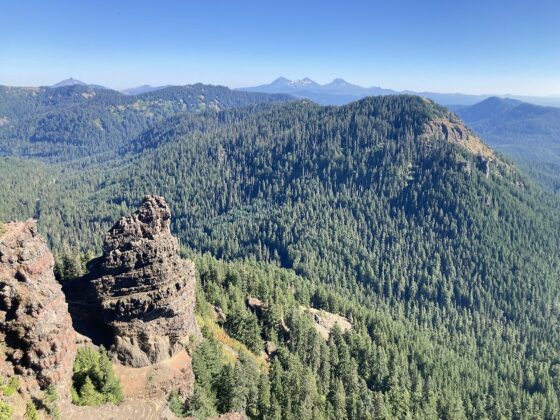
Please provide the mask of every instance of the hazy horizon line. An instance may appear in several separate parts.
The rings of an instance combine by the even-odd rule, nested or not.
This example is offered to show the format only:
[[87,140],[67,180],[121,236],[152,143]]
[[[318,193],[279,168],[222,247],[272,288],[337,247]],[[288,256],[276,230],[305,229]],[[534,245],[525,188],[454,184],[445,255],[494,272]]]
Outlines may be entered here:
[[530,93],[499,93],[495,92],[491,93],[486,92],[482,93],[478,93],[459,91],[444,91],[425,89],[418,90],[409,88],[402,89],[386,87],[381,84],[362,85],[358,83],[351,82],[343,77],[336,77],[325,82],[306,76],[299,78],[291,78],[283,76],[278,76],[267,82],[255,82],[251,85],[232,86],[228,83],[201,81],[194,81],[185,83],[153,82],[148,82],[140,83],[121,88],[115,88],[106,83],[88,82],[79,77],[70,76],[50,84],[38,83],[28,83],[18,84],[0,83],[0,85],[8,87],[30,88],[43,87],[52,87],[61,82],[69,80],[73,80],[84,83],[88,86],[97,86],[118,92],[147,86],[155,88],[178,86],[185,86],[197,84],[201,84],[217,86],[223,86],[233,90],[256,87],[270,84],[276,80],[282,78],[294,82],[309,79],[318,84],[324,86],[338,79],[341,79],[350,84],[364,89],[379,88],[405,94],[408,93],[415,93],[419,94],[426,93],[454,95],[479,96],[501,96],[547,98],[559,98],[560,94],[556,94],[542,95]]

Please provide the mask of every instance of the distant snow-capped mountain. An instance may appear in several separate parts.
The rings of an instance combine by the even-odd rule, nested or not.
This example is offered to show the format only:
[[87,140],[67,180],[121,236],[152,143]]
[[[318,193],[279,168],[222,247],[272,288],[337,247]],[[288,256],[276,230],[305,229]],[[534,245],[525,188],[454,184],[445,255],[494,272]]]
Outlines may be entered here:
[[290,80],[283,77],[279,77],[269,84],[246,88],[240,90],[269,93],[283,93],[290,94],[296,97],[310,99],[321,104],[333,104],[338,105],[346,103],[368,96],[397,93],[394,91],[376,87],[370,88],[366,88],[352,84],[340,78],[335,79],[329,83],[322,85],[307,77],[297,80]]
[[311,87],[320,86],[319,84],[307,77],[304,78],[299,80],[291,81],[289,83],[290,86],[294,86],[299,87],[303,86],[307,87]]
[[[293,81],[280,76],[271,83],[253,87],[241,88],[240,90],[255,92],[288,94],[303,99],[309,99],[324,105],[341,105],[369,96],[404,94],[418,95],[423,96],[443,105],[473,105],[492,96],[497,96],[493,94],[485,95],[474,95],[458,93],[419,92],[407,90],[399,91],[377,87],[364,87],[350,83],[341,78],[336,78],[329,83],[322,85],[307,77],[302,79]],[[544,97],[535,97],[504,95],[497,95],[535,104],[560,107],[560,98],[552,96]]]

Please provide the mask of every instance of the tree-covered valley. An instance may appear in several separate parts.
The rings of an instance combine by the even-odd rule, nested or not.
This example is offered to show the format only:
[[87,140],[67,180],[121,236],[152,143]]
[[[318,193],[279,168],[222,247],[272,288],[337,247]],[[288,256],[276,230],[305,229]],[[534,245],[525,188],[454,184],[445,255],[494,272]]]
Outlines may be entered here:
[[[560,414],[560,312],[560,199],[520,172],[512,161],[488,148],[456,115],[428,100],[414,96],[371,97],[341,107],[325,107],[283,96],[253,94],[200,85],[187,88],[170,88],[132,97],[78,86],[48,94],[26,92],[1,101],[0,130],[1,161],[0,220],[35,218],[57,257],[57,274],[62,282],[85,274],[90,257],[100,254],[105,233],[119,217],[131,213],[148,193],[164,196],[171,207],[173,233],[179,238],[183,254],[194,260],[197,270],[197,313],[206,340],[192,353],[196,380],[194,398],[186,402],[174,394],[169,397],[175,413],[204,417],[232,411],[244,411],[250,418],[353,419],[376,418],[558,418]],[[335,328],[325,341],[315,330],[312,317],[301,308],[313,308],[346,317],[353,327],[347,331]],[[220,328],[244,347],[234,361],[221,358],[215,331]],[[264,364],[258,359],[269,342],[278,348]],[[248,303],[247,295],[263,303],[259,311]],[[222,312],[222,322],[214,321],[216,308]]]

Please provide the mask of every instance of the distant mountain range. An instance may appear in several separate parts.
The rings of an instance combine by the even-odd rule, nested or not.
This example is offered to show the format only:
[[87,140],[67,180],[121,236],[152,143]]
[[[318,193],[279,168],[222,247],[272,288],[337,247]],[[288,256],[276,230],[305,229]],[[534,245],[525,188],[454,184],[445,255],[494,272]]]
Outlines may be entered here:
[[[88,84],[82,81],[75,79],[71,77],[48,87],[54,88],[58,88],[74,86],[81,86],[88,87],[94,89],[105,89],[112,90],[104,86],[99,85],[95,84]],[[144,85],[125,89],[118,91],[126,95],[137,95],[151,92],[165,88],[170,87],[173,85],[156,86],[156,87],[149,85]]]
[[[80,149],[91,143],[104,150],[126,138],[123,131],[138,134],[158,120],[186,110],[229,107],[229,103],[239,106],[271,101],[286,101],[293,97],[309,99],[320,104],[342,104],[355,101],[366,96],[396,95],[400,92],[379,87],[364,88],[338,78],[327,84],[322,85],[308,78],[294,81],[279,77],[270,84],[231,91],[227,88],[200,85],[184,86],[157,86],[145,85],[118,92],[96,84],[88,84],[72,77],[50,86],[42,88],[31,97],[25,88],[0,88],[0,155],[24,153],[33,156],[44,156],[44,143],[58,138],[54,144],[62,147],[63,151],[56,154],[53,147],[49,147],[49,159],[59,159],[71,145],[76,149],[71,155],[81,155]],[[485,96],[404,91],[408,94],[417,94],[431,99],[450,108],[495,149],[513,158],[542,184],[555,191],[560,191],[560,108],[552,106],[541,106],[527,101],[550,103],[560,106],[560,97],[520,97],[524,100],[507,97]],[[62,114],[43,108],[39,100],[51,89],[57,89],[56,102],[66,105]],[[113,121],[115,115],[105,109],[106,104],[119,105],[127,116],[123,127]],[[84,130],[82,126],[72,123],[72,119],[81,120],[86,112],[93,130]],[[16,137],[15,130],[22,135],[21,126],[28,135],[27,141],[16,143],[3,140]],[[153,121],[146,125],[144,115],[153,115]],[[259,98],[237,97],[240,95],[265,95]],[[194,99],[190,95],[203,94],[205,99]],[[136,96],[144,102],[143,107],[138,108]],[[74,127],[80,132],[75,132],[67,127]],[[226,103],[215,102],[218,97]],[[280,94],[277,98],[265,97]],[[70,145],[62,146],[67,141]]]
[[151,92],[159,90],[165,88],[170,87],[173,85],[157,86],[156,87],[149,85],[142,85],[142,86],[131,88],[124,89],[120,91],[122,93],[128,95],[137,95]]
[[59,82],[49,87],[54,88],[58,88],[74,86],[82,86],[91,88],[96,89],[110,89],[103,86],[95,84],[87,84],[79,80],[75,79],[71,78],[66,79]]
[[[409,90],[397,91],[376,86],[370,87],[364,87],[350,83],[341,78],[336,78],[329,83],[322,85],[307,77],[299,80],[290,80],[280,76],[271,83],[252,87],[248,87],[236,89],[241,91],[280,94],[287,94],[302,99],[309,99],[321,105],[343,105],[369,96],[392,95],[402,94],[419,95],[431,99],[444,106],[453,105],[460,105],[467,106],[476,104],[491,97],[498,97],[517,100],[528,103],[543,106],[560,107],[560,95],[538,96],[496,95],[491,94],[485,95],[474,95],[458,93],[441,93],[424,91],[420,92]],[[138,95],[174,86],[169,84],[161,86],[146,85],[124,89],[118,92],[128,95]],[[69,78],[49,87],[56,88],[79,85],[95,89],[111,89],[97,84],[88,84],[77,79]]]
[[532,175],[543,184],[556,191],[560,191],[560,108],[540,106],[509,98],[490,97],[481,102],[471,106],[450,106],[466,123],[480,135],[494,148],[512,157],[528,170]]
[[283,77],[279,77],[271,83],[254,87],[240,88],[239,90],[254,92],[271,93],[282,93],[289,94],[295,97],[309,99],[323,105],[341,105],[369,96],[390,95],[399,93],[397,91],[375,87],[366,88],[346,82],[345,80],[338,78],[327,84],[321,85],[309,78],[305,78],[293,81]]
[[49,87],[25,88],[0,86],[0,156],[22,156],[50,161],[66,161],[104,153],[115,153],[124,145],[159,122],[187,112],[197,113],[208,109],[218,111],[230,108],[245,107],[265,103],[294,101],[292,96],[235,91],[225,87],[199,84],[161,88],[135,95],[128,95],[109,89],[96,87],[74,79],[69,79]]
[[[309,99],[323,105],[341,105],[369,96],[404,94],[418,95],[429,98],[443,105],[473,105],[494,95],[473,95],[457,93],[417,92],[408,90],[400,91],[378,87],[362,87],[348,82],[340,78],[336,78],[332,82],[322,85],[306,77],[300,80],[290,80],[283,77],[279,77],[271,83],[252,87],[241,88],[240,90],[253,92],[290,94],[295,97]],[[536,97],[501,95],[501,96],[539,105],[560,107],[560,96]]]

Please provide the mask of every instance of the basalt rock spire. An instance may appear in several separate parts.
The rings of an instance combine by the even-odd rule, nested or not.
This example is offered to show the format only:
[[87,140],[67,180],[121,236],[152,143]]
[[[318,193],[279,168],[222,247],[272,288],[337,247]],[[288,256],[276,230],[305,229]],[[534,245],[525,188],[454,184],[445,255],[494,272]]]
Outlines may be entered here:
[[193,262],[179,258],[179,243],[170,231],[170,210],[163,197],[147,196],[138,210],[132,215],[121,218],[110,230],[104,241],[103,256],[91,262],[89,273],[86,277],[72,281],[65,288],[73,316],[78,323],[101,324],[110,336],[112,354],[124,364],[136,367],[146,366],[167,359],[180,350],[190,337],[200,335],[194,315],[195,297],[195,275]]

